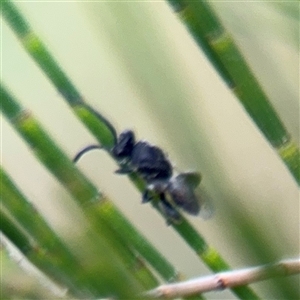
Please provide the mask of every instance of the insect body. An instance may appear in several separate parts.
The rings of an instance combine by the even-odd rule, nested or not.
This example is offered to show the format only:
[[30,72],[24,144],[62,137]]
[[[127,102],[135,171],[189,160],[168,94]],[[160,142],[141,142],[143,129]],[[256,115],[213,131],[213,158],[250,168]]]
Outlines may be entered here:
[[[186,172],[173,175],[173,167],[169,160],[161,149],[145,141],[135,141],[134,133],[130,129],[121,133],[115,145],[111,150],[111,155],[118,161],[120,168],[115,172],[119,174],[127,174],[133,172],[137,172],[145,181],[147,186],[143,196],[142,203],[150,202],[154,198],[159,199],[158,205],[163,214],[167,217],[167,223],[180,221],[180,215],[174,206],[182,208],[186,212],[193,215],[197,215],[200,210],[200,204],[195,194],[195,188],[199,185],[201,177],[199,173],[193,172]],[[77,161],[85,153],[92,149],[101,148],[101,146],[88,146],[77,154],[74,161]]]
[[156,180],[168,180],[172,175],[173,170],[171,163],[167,159],[161,149],[148,143],[144,141],[135,142],[134,135],[132,131],[128,130],[120,134],[117,144],[113,147],[112,152],[113,156],[118,160],[122,167],[116,173],[129,173],[133,171],[137,171],[141,175],[145,181],[149,184]]

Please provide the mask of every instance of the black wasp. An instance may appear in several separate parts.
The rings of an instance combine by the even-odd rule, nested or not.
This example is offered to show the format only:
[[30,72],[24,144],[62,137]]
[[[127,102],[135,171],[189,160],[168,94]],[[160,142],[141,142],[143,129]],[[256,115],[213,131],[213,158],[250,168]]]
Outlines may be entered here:
[[[110,151],[111,155],[118,161],[120,168],[115,172],[119,174],[128,174],[132,172],[137,172],[145,181],[147,185],[146,189],[143,194],[142,203],[146,203],[158,196],[159,201],[158,204],[160,209],[167,219],[167,223],[180,221],[180,215],[174,206],[177,206],[193,216],[199,214],[201,206],[198,198],[195,193],[195,189],[199,185],[201,178],[200,174],[196,172],[186,172],[173,175],[173,166],[160,148],[145,141],[136,141],[133,131],[127,130],[120,134],[116,143]],[[85,148],[78,153],[74,159],[75,162],[78,161],[83,154],[93,149],[98,149],[102,147],[98,145],[92,145]]]

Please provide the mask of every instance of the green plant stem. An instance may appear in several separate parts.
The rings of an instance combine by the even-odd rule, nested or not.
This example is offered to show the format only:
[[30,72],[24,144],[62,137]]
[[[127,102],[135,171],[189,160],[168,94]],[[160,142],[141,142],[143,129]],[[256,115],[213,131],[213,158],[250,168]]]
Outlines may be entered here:
[[207,56],[222,78],[232,90],[256,124],[277,152],[288,168],[299,185],[300,183],[300,153],[298,147],[292,140],[290,136],[270,102],[268,98],[250,69],[246,61],[231,37],[212,10],[207,1],[169,0],[168,1],[188,28],[196,41]]
[[[43,69],[45,73],[54,85],[73,109],[75,113],[80,119],[96,137],[104,148],[109,150],[115,143],[116,137],[116,133],[114,128],[104,117],[100,115],[87,105],[83,105],[83,98],[52,57],[40,40],[34,33],[13,4],[9,0],[2,3],[2,13],[4,17],[18,37],[27,51],[39,66]],[[167,281],[173,281],[178,279],[180,275],[174,268],[128,221],[112,205],[106,209],[110,212],[104,216],[115,231],[115,234],[119,235],[123,240],[125,244],[130,244],[142,257],[146,259],[153,268]],[[116,216],[117,220],[113,219],[112,215]]]
[[71,278],[73,282],[73,287],[77,286],[84,290],[85,289],[94,290],[99,293],[98,286],[98,279],[85,271],[84,267],[73,255],[66,247],[52,229],[47,224],[39,213],[17,188],[2,168],[0,168],[1,188],[1,204],[10,214],[16,221],[24,231],[30,235],[44,252],[48,254],[51,259],[52,265],[66,274],[66,278]]
[[[89,286],[88,282],[81,282],[85,278],[81,278],[80,273],[83,275],[82,268],[73,256],[61,242],[60,240],[32,205],[21,193],[13,183],[4,170],[0,167],[1,191],[1,205],[6,209],[19,225],[25,231],[34,239],[36,243],[39,243],[39,248],[43,248],[45,252],[51,256],[53,266],[57,266],[57,269],[67,273],[66,277],[73,278],[79,278],[73,284],[74,288],[76,285],[87,288]],[[9,236],[11,240],[11,235],[9,235]]]
[[[65,98],[72,107],[82,102],[83,98],[79,92],[58,65],[54,58],[50,54],[38,37],[31,29],[25,20],[14,5],[8,0],[2,1],[1,10],[3,16],[15,33],[26,50],[38,64],[41,69],[42,69],[61,95]],[[115,144],[116,135],[113,127],[102,116],[103,123],[95,122],[91,119],[89,119],[91,122],[87,124],[89,129],[93,132],[101,132],[101,143],[103,147],[110,148]],[[82,115],[82,119],[86,116]]]
[[70,282],[70,278],[63,273],[63,271],[58,269],[53,266],[53,261],[49,256],[47,252],[42,249],[35,243],[22,231],[20,226],[19,226],[8,217],[2,209],[0,209],[0,224],[1,230],[6,237],[22,252],[24,256],[38,268],[53,280],[57,282],[65,284],[73,295],[79,297],[83,296],[80,291],[79,286],[74,285],[74,283]]

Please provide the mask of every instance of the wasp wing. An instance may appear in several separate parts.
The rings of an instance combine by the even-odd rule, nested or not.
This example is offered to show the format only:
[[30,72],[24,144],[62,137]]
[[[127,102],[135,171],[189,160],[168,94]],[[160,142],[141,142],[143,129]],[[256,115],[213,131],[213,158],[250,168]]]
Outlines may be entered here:
[[212,199],[208,192],[207,193],[206,189],[200,186],[196,188],[195,193],[197,199],[201,209],[200,210],[199,215],[201,218],[206,220],[207,219],[211,218],[214,214],[214,208]]
[[192,215],[197,215],[199,214],[202,218],[207,219],[213,215],[213,208],[211,204],[210,198],[207,192],[202,188],[198,186],[201,180],[200,174],[195,172],[188,172],[184,173],[181,173],[171,180],[168,186],[167,191],[171,199],[177,206],[181,208],[186,212]]
[[177,180],[181,181],[185,184],[189,186],[193,189],[194,189],[200,184],[201,178],[201,174],[197,172],[195,172],[189,171],[191,172],[186,172],[178,174],[175,178],[177,178]]
[[188,213],[192,215],[197,215],[200,211],[200,205],[194,192],[194,190],[200,182],[200,173],[186,172],[188,173],[182,173],[176,176],[175,178],[171,179],[167,189],[168,194],[169,194],[171,199],[177,206],[181,208]]

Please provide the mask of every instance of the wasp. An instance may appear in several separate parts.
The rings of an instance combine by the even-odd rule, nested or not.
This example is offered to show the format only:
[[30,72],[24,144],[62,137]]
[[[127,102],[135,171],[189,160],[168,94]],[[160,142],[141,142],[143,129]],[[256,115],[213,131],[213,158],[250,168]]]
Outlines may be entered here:
[[[168,224],[175,222],[176,223],[180,222],[181,216],[176,208],[180,208],[187,213],[191,215],[198,215],[200,211],[202,202],[196,194],[195,191],[201,180],[201,175],[197,172],[185,172],[174,174],[174,169],[171,163],[165,154],[160,148],[145,141],[136,141],[133,130],[125,130],[119,136],[115,144],[109,152],[117,161],[120,168],[114,172],[118,174],[129,174],[136,171],[146,183],[146,188],[142,196],[142,203],[146,203],[154,199],[158,199],[158,207],[166,218]],[[77,162],[83,154],[93,149],[101,149],[101,145],[91,145],[86,147],[75,156],[74,161]]]

